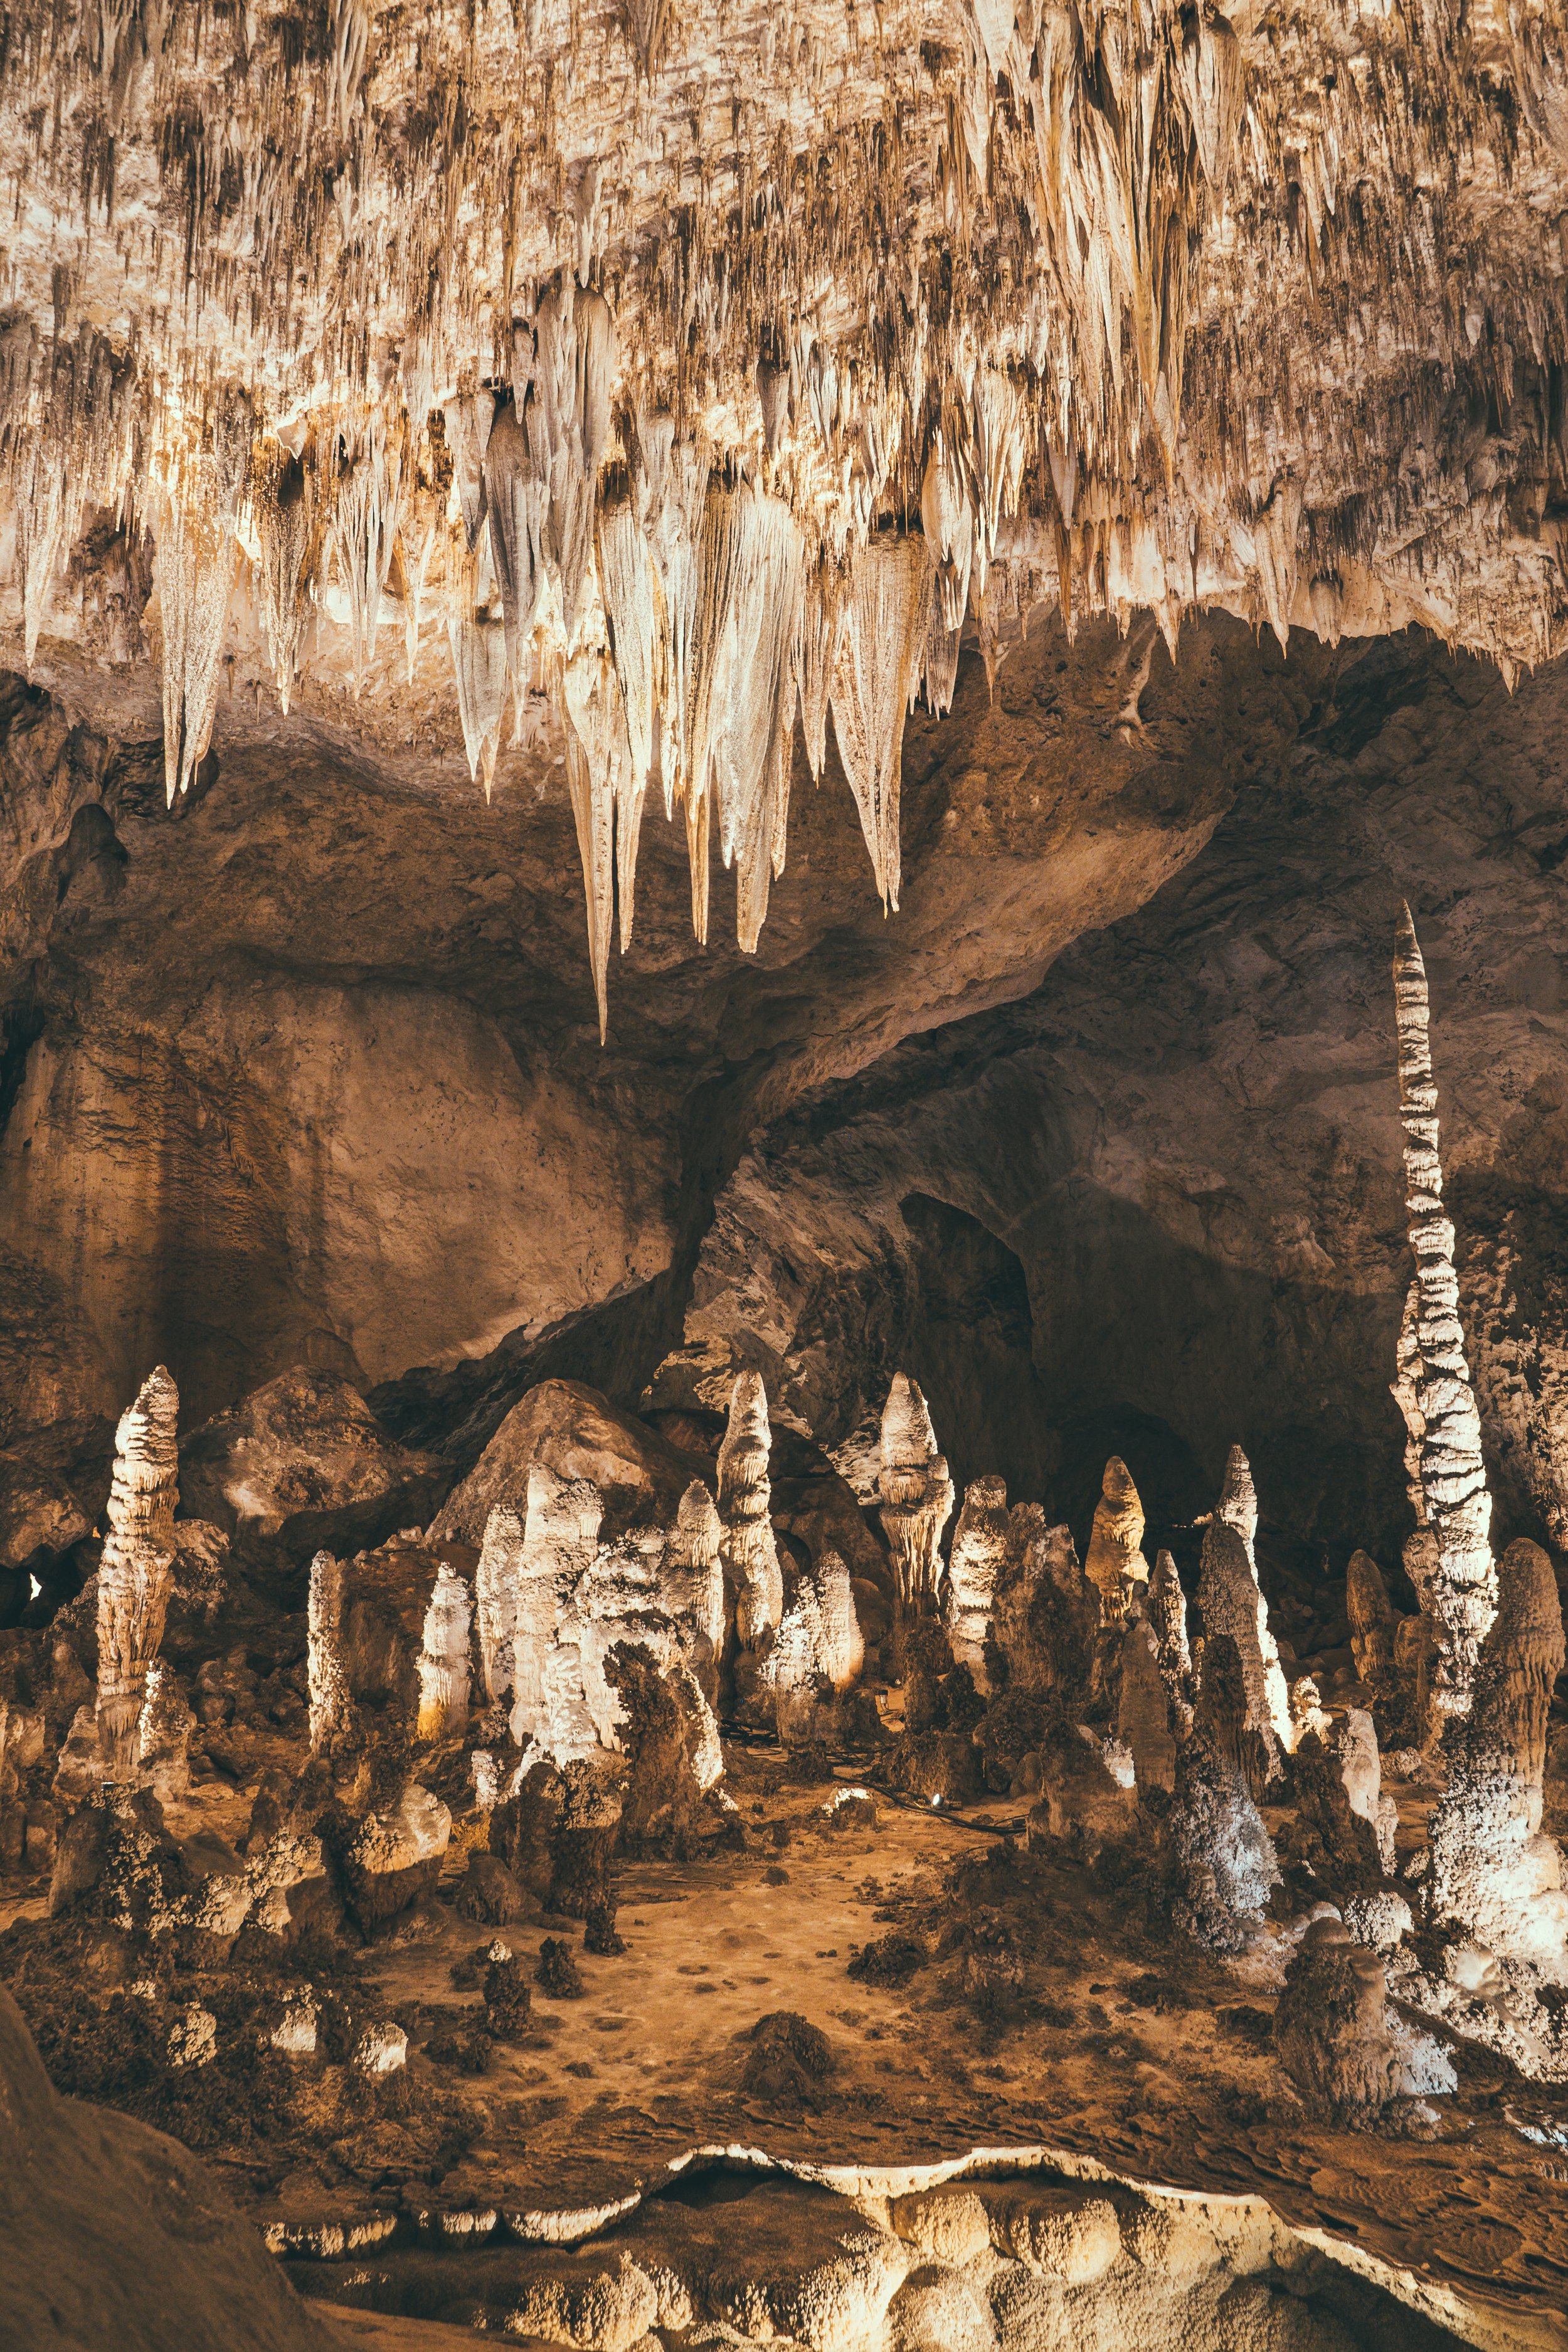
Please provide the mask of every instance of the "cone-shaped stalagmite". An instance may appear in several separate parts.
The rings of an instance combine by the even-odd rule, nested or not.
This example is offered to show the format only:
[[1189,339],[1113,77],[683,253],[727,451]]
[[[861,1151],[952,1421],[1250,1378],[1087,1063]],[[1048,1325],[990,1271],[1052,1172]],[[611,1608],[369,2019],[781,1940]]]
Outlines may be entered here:
[[894,1377],[883,1412],[879,1489],[881,1522],[891,1549],[899,1601],[903,1609],[928,1614],[934,1607],[941,1570],[940,1539],[953,1506],[954,1492],[945,1458],[940,1454],[925,1399],[918,1384],[900,1372]]
[[1113,1621],[1124,1616],[1133,1587],[1148,1582],[1149,1570],[1141,1549],[1145,1514],[1134,1483],[1123,1461],[1112,1455],[1104,1473],[1101,1496],[1095,1509],[1084,1570],[1100,1592],[1106,1619]]
[[1481,1450],[1479,1422],[1459,1318],[1453,1226],[1443,1208],[1437,1099],[1429,1045],[1429,1006],[1425,966],[1407,906],[1401,909],[1394,969],[1400,1098],[1410,1243],[1415,1264],[1394,1392],[1405,1417],[1418,1474],[1418,1514],[1435,1541],[1436,1567],[1422,1606],[1434,1620],[1437,1647],[1431,1701],[1437,1718],[1466,1711],[1476,1659],[1496,1608],[1496,1573],[1490,1549],[1491,1502]]
[[98,1674],[97,1717],[100,1754],[107,1777],[122,1780],[134,1769],[138,1724],[151,1666],[158,1654],[174,1572],[173,1516],[177,1496],[177,1389],[162,1365],[151,1373],[118,1424],[113,1476],[108,1506],[109,1530],[98,1574]]
[[744,1371],[737,1377],[731,1394],[729,1426],[718,1455],[719,1490],[718,1511],[724,1528],[723,1556],[734,1586],[736,1627],[743,1647],[755,1648],[777,1628],[783,1614],[783,1579],[771,1517],[770,1429],[765,1390],[760,1374]]

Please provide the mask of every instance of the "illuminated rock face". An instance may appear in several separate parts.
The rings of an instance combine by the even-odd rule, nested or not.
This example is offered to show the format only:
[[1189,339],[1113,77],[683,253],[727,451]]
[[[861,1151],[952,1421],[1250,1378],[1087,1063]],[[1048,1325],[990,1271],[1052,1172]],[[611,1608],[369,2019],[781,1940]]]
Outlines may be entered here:
[[783,1613],[784,1586],[771,1517],[770,1432],[766,1393],[760,1374],[743,1371],[736,1380],[731,1398],[729,1425],[718,1456],[719,1489],[717,1506],[723,1530],[722,1554],[733,1593],[737,1633],[744,1648],[754,1651],[776,1630]]

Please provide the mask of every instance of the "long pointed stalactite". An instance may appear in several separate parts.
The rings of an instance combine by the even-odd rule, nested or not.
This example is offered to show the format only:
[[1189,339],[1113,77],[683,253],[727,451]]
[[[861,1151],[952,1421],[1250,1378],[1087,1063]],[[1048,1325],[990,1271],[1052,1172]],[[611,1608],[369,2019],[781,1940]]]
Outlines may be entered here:
[[[0,314],[0,487],[15,512],[12,614],[26,667],[72,625],[61,585],[84,534],[105,516],[155,538],[170,786],[187,791],[213,728],[218,673],[252,622],[280,705],[320,709],[347,678],[361,727],[392,707],[402,656],[401,740],[435,740],[438,703],[488,793],[505,753],[554,733],[574,806],[609,806],[621,947],[633,936],[636,860],[647,794],[685,816],[696,936],[707,938],[713,851],[737,873],[737,935],[754,949],[784,856],[795,705],[813,776],[824,771],[829,711],[884,904],[897,907],[898,695],[948,708],[966,627],[994,663],[1002,629],[1045,598],[1066,618],[1152,611],[1173,649],[1184,613],[1218,603],[1276,633],[1371,634],[1417,621],[1517,670],[1568,644],[1557,509],[1568,498],[1568,175],[1555,131],[1568,79],[1563,1],[1484,26],[1449,0],[1331,24],[1149,0],[890,0],[874,12],[801,0],[784,22],[747,5],[715,26],[653,6],[437,13],[425,21],[342,0],[310,41],[249,13],[215,35],[190,5],[71,15],[23,0],[0,53],[0,161],[15,212]],[[608,685],[582,684],[584,648],[608,656]]]

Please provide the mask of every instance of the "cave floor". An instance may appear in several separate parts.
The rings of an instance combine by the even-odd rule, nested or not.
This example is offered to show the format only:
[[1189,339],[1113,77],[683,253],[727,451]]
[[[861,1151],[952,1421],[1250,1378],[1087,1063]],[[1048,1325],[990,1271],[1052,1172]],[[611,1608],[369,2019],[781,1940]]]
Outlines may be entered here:
[[[1487,2052],[1459,2048],[1460,2094],[1407,2137],[1325,2129],[1280,2099],[1281,2074],[1268,2047],[1268,2011],[1290,1947],[1283,1929],[1241,1962],[1219,1963],[1184,1941],[1149,1937],[1128,1895],[1100,1874],[1012,1843],[1024,1823],[1006,1805],[949,1814],[911,1802],[856,1803],[845,1771],[833,1788],[791,1786],[777,1751],[731,1750],[729,1780],[750,1850],[690,1863],[626,1865],[618,1881],[624,1956],[578,1955],[586,1993],[569,2003],[534,1996],[533,2032],[468,2089],[474,2139],[437,2184],[398,2179],[395,2147],[339,2146],[342,2179],[317,2164],[225,2167],[233,2187],[278,2250],[324,2250],[332,2222],[362,2242],[397,2216],[438,2242],[493,2211],[506,2235],[558,2242],[584,2238],[700,2160],[765,2160],[851,2194],[1021,2158],[1177,2189],[1264,2197],[1287,2221],[1455,2291],[1465,2305],[1534,2318],[1568,2299],[1568,2091],[1528,2087]],[[450,1985],[451,1968],[496,1932],[526,1959],[552,1922],[486,1933],[437,1903],[431,1938],[373,1953],[366,1965],[387,2011],[406,2021],[464,2000]],[[834,2064],[821,2079],[748,2092],[741,2082],[757,2020],[782,2010],[799,2013],[828,2035]],[[898,1985],[848,1975],[857,1950],[902,1927],[934,1940],[938,1956]],[[984,1957],[1015,1944],[1028,1956],[1015,1981]],[[411,2047],[409,2083],[452,2081]]]
[[[452,1906],[465,1850],[456,1843],[439,1895],[352,1967],[354,2012],[396,2019],[409,2032],[408,2063],[345,2133],[310,2087],[321,2059],[295,2062],[297,2086],[260,2126],[245,2100],[190,2112],[189,2133],[273,2249],[318,2274],[309,2284],[331,2298],[343,2263],[464,2262],[485,2242],[566,2247],[599,2237],[648,2198],[711,2166],[772,2167],[850,2197],[899,2194],[945,2179],[1027,2168],[1266,2201],[1293,2231],[1321,2234],[1350,2265],[1387,2265],[1469,2312],[1491,2314],[1512,2342],[1553,2342],[1568,2291],[1568,2089],[1528,2085],[1490,2053],[1456,2043],[1459,2094],[1405,2116],[1403,2130],[1352,2133],[1313,2122],[1290,2095],[1268,2044],[1270,2011],[1292,1943],[1281,1926],[1240,1961],[1216,1961],[1183,1938],[1150,1935],[1137,1878],[1022,1843],[1023,1816],[1005,1801],[953,1813],[876,1791],[858,1801],[852,1772],[802,1786],[777,1748],[726,1743],[735,1843],[699,1860],[622,1864],[617,1881],[622,1955],[584,1952],[580,1922],[547,1917],[500,1928],[477,1927]],[[452,1978],[499,1936],[529,1971],[546,1934],[568,1940],[582,1973],[583,1997],[555,2001],[538,1990],[521,2041],[494,2043],[486,2072],[468,2077],[426,2054],[431,2035],[484,2022],[482,1996]],[[11,1907],[6,1972],[35,2024],[73,1958],[35,1898]],[[745,2082],[758,2021],[784,2011],[805,2019],[831,2045],[826,2072],[789,2064]],[[244,1804],[222,1780],[193,1794],[186,1819],[233,1834]],[[217,2001],[224,1971],[185,1976],[183,1998]]]

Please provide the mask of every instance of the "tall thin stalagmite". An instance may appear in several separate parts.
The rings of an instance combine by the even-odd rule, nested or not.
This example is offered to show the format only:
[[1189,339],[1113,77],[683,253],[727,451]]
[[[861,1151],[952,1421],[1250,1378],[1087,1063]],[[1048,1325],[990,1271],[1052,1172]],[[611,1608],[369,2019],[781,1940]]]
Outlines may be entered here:
[[176,1429],[179,1393],[169,1372],[161,1365],[151,1373],[118,1424],[113,1477],[108,1507],[110,1528],[99,1571],[97,1718],[100,1750],[108,1777],[124,1779],[134,1769],[138,1726],[151,1666],[158,1654],[174,1575],[174,1551],[173,1519],[177,1493]]
[[1430,1051],[1428,993],[1424,962],[1408,907],[1402,906],[1393,967],[1409,1238],[1415,1264],[1402,1333],[1400,1376],[1392,1388],[1411,1433],[1407,1457],[1419,1473],[1418,1515],[1433,1537],[1437,1561],[1423,1602],[1434,1621],[1437,1648],[1431,1702],[1436,1720],[1468,1711],[1478,1655],[1497,1610],[1497,1575],[1489,1540],[1492,1507],[1482,1454],[1479,1415],[1459,1319],[1453,1225],[1443,1207],[1437,1098]]

